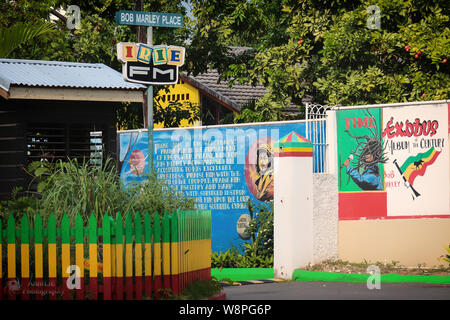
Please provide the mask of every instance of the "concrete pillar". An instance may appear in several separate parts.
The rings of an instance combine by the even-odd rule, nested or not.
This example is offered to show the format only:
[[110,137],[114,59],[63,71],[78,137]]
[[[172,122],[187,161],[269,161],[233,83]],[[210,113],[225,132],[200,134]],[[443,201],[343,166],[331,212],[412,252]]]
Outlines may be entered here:
[[292,132],[274,144],[274,164],[275,168],[274,183],[274,274],[275,278],[291,279],[295,269],[304,267],[313,262],[313,181],[312,142],[294,132]]

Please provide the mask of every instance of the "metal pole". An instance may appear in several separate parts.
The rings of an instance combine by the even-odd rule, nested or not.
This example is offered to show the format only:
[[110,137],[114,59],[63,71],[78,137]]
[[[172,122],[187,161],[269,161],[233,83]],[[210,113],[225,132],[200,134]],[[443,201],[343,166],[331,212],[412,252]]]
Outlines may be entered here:
[[[149,174],[153,174],[154,170],[153,163],[153,153],[154,149],[153,138],[153,88],[150,84],[146,90],[147,100],[147,112],[148,118],[147,116],[148,138],[148,154]],[[153,44],[153,37],[152,26],[147,27],[147,44],[152,47]]]

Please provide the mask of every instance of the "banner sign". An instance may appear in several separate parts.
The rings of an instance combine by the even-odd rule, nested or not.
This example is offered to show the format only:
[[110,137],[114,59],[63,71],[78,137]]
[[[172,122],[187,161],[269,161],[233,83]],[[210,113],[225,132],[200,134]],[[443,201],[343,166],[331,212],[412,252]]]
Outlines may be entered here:
[[184,64],[185,54],[185,48],[176,46],[166,46],[162,45],[152,46],[140,43],[141,44],[124,42],[117,44],[117,59],[123,63],[122,72],[125,81],[145,84],[156,85],[176,84],[178,81],[178,68]]
[[[269,205],[273,198],[273,181],[274,177],[273,156],[273,143],[293,131],[305,136],[305,121],[290,121],[278,124],[213,126],[206,128],[160,129],[154,130],[154,164],[157,174],[178,190],[195,199],[197,209],[212,210],[212,251],[224,251],[248,241],[249,237],[241,228],[249,220],[247,204],[249,199],[260,205]],[[118,133],[120,146],[121,179],[126,186],[133,181],[139,181],[143,179],[141,175],[146,172],[148,166],[147,131],[123,131]],[[318,130],[317,134],[326,131]]]

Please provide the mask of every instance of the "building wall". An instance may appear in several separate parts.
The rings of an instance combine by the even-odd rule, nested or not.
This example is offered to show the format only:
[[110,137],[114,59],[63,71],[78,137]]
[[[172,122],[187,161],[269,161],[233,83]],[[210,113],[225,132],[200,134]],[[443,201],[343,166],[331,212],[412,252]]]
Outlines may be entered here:
[[[158,93],[158,95],[154,98],[155,102],[154,104],[163,108],[167,108],[171,101],[178,101],[184,104],[189,102],[196,106],[200,106],[200,95],[198,90],[194,87],[188,84],[181,80],[179,80],[179,83],[169,86],[169,93],[162,89]],[[202,125],[200,120],[192,124],[189,123],[188,119],[183,119],[181,122],[180,127],[185,127]],[[154,123],[154,128],[164,128],[164,122]],[[187,104],[185,108],[190,107]]]

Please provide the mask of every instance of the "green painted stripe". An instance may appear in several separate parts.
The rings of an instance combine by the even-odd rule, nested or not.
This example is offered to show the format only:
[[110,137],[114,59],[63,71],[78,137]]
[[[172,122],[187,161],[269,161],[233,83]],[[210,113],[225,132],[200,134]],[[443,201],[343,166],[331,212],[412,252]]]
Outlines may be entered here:
[[116,244],[123,244],[123,220],[121,215],[120,212],[118,212],[116,218],[115,226],[116,236]]
[[424,158],[426,158],[431,155],[431,154],[434,150],[434,146],[427,151],[428,152],[420,153],[415,156],[408,157],[406,161],[402,164],[401,168],[402,172],[404,172],[410,164],[411,164]]
[[151,218],[150,214],[147,211],[144,216],[144,237],[145,243],[152,243],[152,233]]
[[153,227],[154,239],[154,243],[160,243],[161,241],[161,222],[159,214],[156,212],[154,215]]
[[129,212],[126,214],[125,221],[125,243],[128,244],[132,244],[133,242],[133,234],[132,219],[131,215]]
[[142,243],[142,237],[143,233],[141,216],[140,216],[139,212],[136,212],[135,217],[135,238],[136,243]]
[[172,214],[171,219],[171,227],[170,225],[171,231],[171,241],[174,242],[178,242],[179,237],[178,236],[178,218],[179,216],[178,211],[176,211]]
[[162,219],[162,242],[166,243],[170,242],[170,216],[169,216],[166,211]]
[[14,244],[16,243],[15,239],[16,233],[15,222],[14,218],[12,214],[10,214],[7,221],[7,243],[10,244]]
[[[28,217],[25,215],[24,214],[21,220],[21,231],[20,229],[21,235],[21,243],[24,244],[29,244],[30,232]],[[1,229],[1,225],[0,227]]]
[[97,244],[97,220],[94,214],[92,212],[89,218],[89,223],[88,227],[89,231],[89,243],[92,244]]
[[[338,282],[350,282],[365,283],[371,275],[367,274],[349,274],[339,273],[321,272],[300,270],[296,269],[293,274],[292,279],[296,281],[315,281]],[[390,274],[381,274],[380,281],[382,283],[403,283],[408,282],[421,283],[450,284],[450,276],[422,275],[401,275],[392,273]]]
[[68,217],[67,214],[64,214],[62,219],[61,222],[61,238],[62,244],[70,244],[70,222]]
[[274,144],[274,148],[278,148],[283,147],[283,148],[290,147],[297,147],[308,148],[312,148],[313,146],[313,144],[309,142],[275,142]]
[[103,244],[111,244],[111,217],[106,214],[103,216],[102,223],[102,230]]
[[43,236],[42,219],[40,215],[41,214],[37,214],[34,219],[34,240],[35,244],[42,244],[43,242]]
[[75,221],[75,243],[78,244],[83,244],[84,235],[83,220],[80,213],[78,213],[76,218]]
[[48,243],[51,244],[56,244],[56,219],[53,213],[49,215],[47,229],[48,237]]

